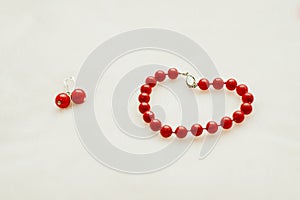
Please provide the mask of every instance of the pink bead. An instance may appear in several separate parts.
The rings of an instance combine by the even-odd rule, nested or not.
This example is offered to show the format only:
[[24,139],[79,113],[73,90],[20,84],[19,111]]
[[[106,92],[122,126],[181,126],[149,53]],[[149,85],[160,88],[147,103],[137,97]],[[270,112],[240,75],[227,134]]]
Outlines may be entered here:
[[203,131],[203,127],[199,124],[196,124],[192,125],[191,129],[191,133],[195,136],[200,136],[201,135]]
[[178,70],[175,68],[170,68],[168,71],[168,77],[171,79],[176,79],[178,76]]
[[155,78],[156,77],[150,76],[146,78],[145,83],[152,87],[154,87],[155,86],[157,82]]
[[178,126],[175,131],[176,136],[179,138],[184,138],[187,134],[188,131],[187,130],[184,126]]
[[218,126],[216,122],[212,121],[211,121],[207,123],[206,128],[208,132],[208,133],[212,134],[217,132],[218,128]]
[[86,92],[85,94],[84,90],[80,89],[75,89],[71,94],[71,98],[74,103],[77,104],[82,104],[84,101],[86,97]]
[[160,130],[162,125],[160,121],[161,120],[155,119],[150,122],[150,126],[151,130],[155,131],[159,131]]
[[159,82],[161,82],[165,80],[166,76],[165,72],[161,70],[158,70],[155,74],[155,79]]
[[213,81],[213,87],[218,90],[222,89],[224,84],[223,80],[220,78],[215,78]]

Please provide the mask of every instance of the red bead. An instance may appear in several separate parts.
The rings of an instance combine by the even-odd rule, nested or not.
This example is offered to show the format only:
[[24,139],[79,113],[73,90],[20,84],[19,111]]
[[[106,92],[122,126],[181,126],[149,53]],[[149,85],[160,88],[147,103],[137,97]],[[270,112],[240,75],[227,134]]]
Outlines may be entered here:
[[80,104],[83,103],[86,97],[86,93],[81,89],[76,89],[71,93],[71,97],[72,101],[76,104]]
[[153,120],[155,117],[155,116],[153,112],[151,111],[147,111],[143,114],[143,118],[146,123],[150,123],[152,119]]
[[151,94],[152,90],[152,87],[150,85],[146,84],[145,84],[141,86],[140,91],[142,93],[144,93]]
[[237,86],[236,89],[237,94],[239,94],[241,96],[247,92],[248,92],[248,87],[246,85],[242,84],[241,84]]
[[244,119],[244,113],[241,111],[235,111],[233,114],[233,121],[237,123],[241,123]]
[[209,87],[209,81],[207,79],[203,78],[199,80],[198,84],[197,84],[200,89],[203,90],[207,90]]
[[142,102],[139,106],[139,110],[142,114],[145,113],[145,112],[150,110],[150,105],[148,103],[144,102]]
[[226,116],[222,118],[221,121],[221,125],[224,129],[228,129],[232,127],[232,119],[229,117]]
[[252,111],[252,107],[250,103],[243,103],[240,107],[241,111],[246,115],[250,114]]
[[176,136],[179,138],[184,138],[187,134],[188,131],[187,130],[184,126],[178,126],[175,131]]
[[155,75],[155,79],[159,82],[161,82],[165,80],[166,76],[165,72],[161,70],[157,70],[159,71],[156,71]]
[[65,108],[69,106],[70,102],[70,98],[69,95],[68,95],[65,93],[61,93],[57,95],[55,99],[55,102],[57,106],[61,108]]
[[191,133],[195,136],[200,136],[201,135],[203,131],[203,127],[199,124],[196,124],[192,125],[191,129]]
[[141,93],[138,98],[138,99],[140,103],[144,102],[148,103],[150,101],[150,97],[149,94],[145,93]]
[[213,81],[213,87],[218,90],[222,89],[224,84],[223,80],[220,78],[215,78]]
[[154,87],[155,86],[157,82],[155,78],[152,76],[150,76],[146,78],[145,83],[152,87]]
[[165,125],[161,128],[160,133],[161,135],[166,138],[170,137],[172,134],[172,129],[169,125]]
[[212,134],[217,132],[218,128],[218,124],[216,122],[212,121],[211,121],[207,123],[206,128],[207,131]]
[[247,92],[244,94],[243,93],[242,100],[244,103],[249,103],[251,104],[254,100],[254,97],[251,93]]
[[171,79],[175,79],[178,77],[178,73],[179,74],[177,69],[175,68],[170,68],[168,71],[168,77]]
[[151,130],[155,131],[159,131],[160,130],[162,125],[161,124],[160,120],[156,119],[154,119],[150,122],[150,126]]
[[226,83],[226,87],[228,90],[232,90],[236,89],[237,83],[238,82],[234,79],[230,78],[231,79],[228,79]]

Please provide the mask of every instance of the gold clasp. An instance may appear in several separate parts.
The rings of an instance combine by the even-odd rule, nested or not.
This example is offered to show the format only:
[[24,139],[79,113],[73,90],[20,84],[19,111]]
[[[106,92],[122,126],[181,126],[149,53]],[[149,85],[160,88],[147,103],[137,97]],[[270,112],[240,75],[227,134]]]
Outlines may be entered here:
[[183,72],[185,73],[178,73],[184,76],[186,76],[186,77],[185,81],[187,86],[190,88],[196,88],[197,86],[196,80],[194,76],[191,75],[187,72]]

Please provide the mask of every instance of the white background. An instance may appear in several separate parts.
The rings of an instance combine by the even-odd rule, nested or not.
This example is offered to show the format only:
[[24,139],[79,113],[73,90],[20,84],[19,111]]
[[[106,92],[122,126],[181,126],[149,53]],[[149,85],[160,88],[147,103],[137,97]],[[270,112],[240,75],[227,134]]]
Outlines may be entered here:
[[[216,1],[195,0],[191,1],[132,0],[88,1],[84,0],[72,1],[62,0],[44,1],[14,0],[8,1],[0,0],[0,86],[0,199],[44,199],[175,199],[295,199],[299,196],[300,166],[299,90],[300,42],[300,1],[263,0],[243,1],[238,0]],[[190,37],[205,49],[216,65],[222,77],[237,77],[248,84],[255,96],[254,112],[243,125],[235,128],[223,136],[212,153],[205,160],[198,160],[201,140],[197,141],[180,160],[169,167],[156,173],[141,175],[132,175],[117,172],[103,166],[96,161],[85,151],[76,133],[71,109],[60,111],[54,105],[53,99],[62,88],[62,80],[68,76],[77,74],[82,64],[92,50],[104,41],[119,33],[142,27],[164,28],[177,31]]]

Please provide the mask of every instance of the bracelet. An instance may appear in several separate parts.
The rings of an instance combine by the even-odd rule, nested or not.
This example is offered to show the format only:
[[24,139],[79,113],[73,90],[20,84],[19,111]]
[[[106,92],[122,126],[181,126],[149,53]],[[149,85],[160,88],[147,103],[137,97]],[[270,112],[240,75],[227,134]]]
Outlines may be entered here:
[[[179,138],[184,138],[189,131],[195,136],[200,136],[205,129],[209,134],[213,134],[217,132],[219,126],[225,129],[230,129],[235,121],[235,123],[240,123],[244,121],[245,115],[252,113],[252,106],[251,104],[254,100],[254,96],[248,92],[248,88],[245,84],[241,84],[237,85],[237,81],[232,78],[228,79],[225,83],[221,78],[215,78],[213,82],[209,82],[206,78],[201,78],[197,84],[196,79],[191,75],[187,72],[185,73],[181,73],[175,68],[170,68],[167,73],[161,70],[156,71],[154,76],[150,76],[146,78],[145,83],[140,88],[141,94],[137,97],[140,103],[138,109],[143,115],[143,120],[150,125],[151,130],[156,131],[160,131],[161,136],[165,138],[170,137],[173,133]],[[214,121],[209,121],[204,128],[198,123],[191,126],[190,130],[183,126],[178,126],[174,132],[169,125],[162,125],[161,121],[155,118],[155,114],[151,111],[149,103],[152,90],[157,84],[157,82],[161,82],[165,80],[167,75],[172,80],[176,79],[178,75],[182,75],[186,77],[186,83],[189,88],[196,88],[197,86],[202,90],[208,90],[211,85],[212,85],[214,89],[219,90],[225,85],[228,90],[232,91],[236,90],[236,92],[242,99],[242,103],[239,110],[235,111],[232,116],[232,118],[226,116],[221,119],[219,124]]]

